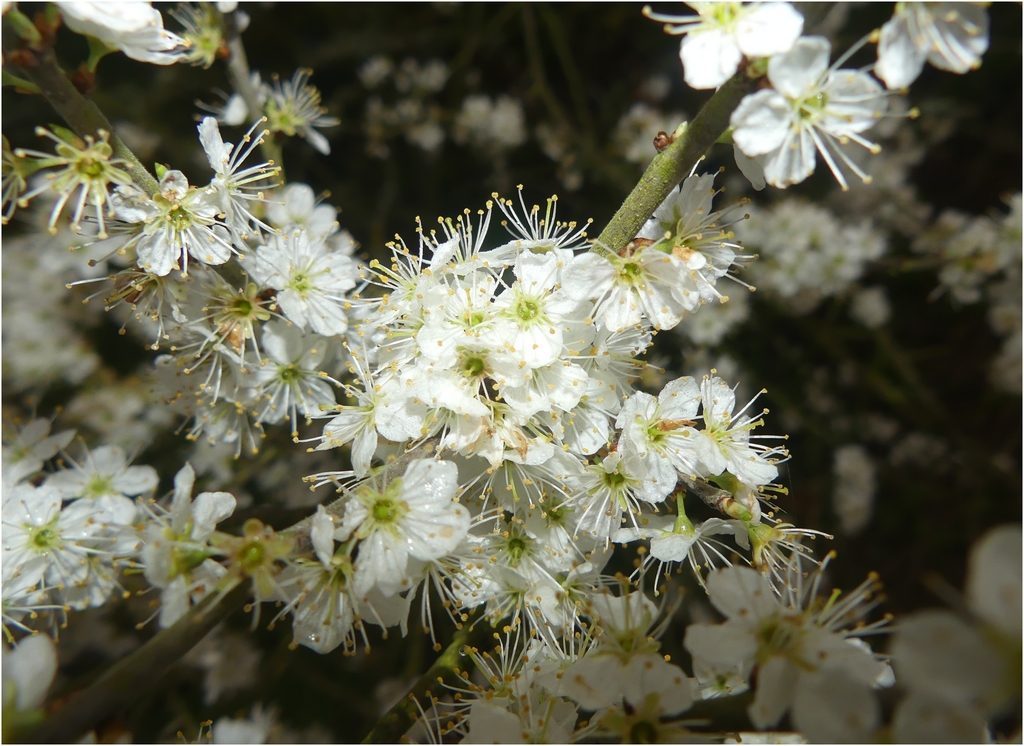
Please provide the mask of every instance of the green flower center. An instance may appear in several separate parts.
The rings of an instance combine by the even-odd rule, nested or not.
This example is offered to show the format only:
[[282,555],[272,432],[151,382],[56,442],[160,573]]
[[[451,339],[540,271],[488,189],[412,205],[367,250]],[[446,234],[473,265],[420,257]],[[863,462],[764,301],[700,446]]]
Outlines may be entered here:
[[799,629],[782,617],[775,617],[764,622],[758,631],[758,639],[760,643],[756,656],[758,662],[763,663],[772,657],[782,655],[792,660],[795,664],[805,666],[798,658],[799,648]]
[[247,572],[251,572],[257,569],[264,563],[265,551],[263,544],[259,541],[251,541],[244,543],[238,553],[238,559],[240,564]]
[[372,514],[375,521],[385,523],[393,521],[397,512],[395,504],[392,500],[386,499],[382,499],[375,502],[372,510]]
[[117,492],[113,487],[111,477],[95,476],[86,484],[83,497],[92,498],[96,498]]
[[184,208],[179,206],[172,209],[167,213],[167,221],[175,231],[182,231],[188,228],[192,225],[192,219],[190,213]]
[[527,548],[527,544],[525,540],[520,537],[511,537],[507,543],[506,548],[513,565],[517,565],[520,560],[526,552]]
[[80,175],[90,180],[103,176],[105,171],[105,163],[90,159],[81,161],[76,167]]
[[801,102],[799,112],[801,118],[804,119],[816,118],[821,114],[827,105],[828,101],[827,93],[821,92],[805,99]]
[[621,265],[618,273],[620,278],[627,283],[635,285],[642,281],[643,277],[643,268],[638,262],[630,261]]
[[187,549],[179,547],[175,547],[172,552],[172,559],[171,563],[170,576],[174,577],[187,574],[199,566],[206,559],[212,555],[204,551],[195,549]]
[[616,471],[612,472],[605,472],[602,476],[602,480],[605,485],[611,489],[616,490],[622,486],[626,481],[626,476]]
[[56,519],[43,526],[29,528],[29,544],[38,552],[42,554],[52,550],[59,549],[64,545],[61,538],[55,527]]
[[265,113],[268,119],[268,126],[272,131],[281,132],[289,136],[295,136],[299,127],[303,126],[307,123],[287,101],[283,107],[274,98],[270,98],[265,104]]
[[312,289],[312,284],[311,279],[307,273],[299,271],[295,273],[292,277],[289,287],[304,297],[306,293],[310,292]]
[[302,378],[302,372],[297,367],[293,365],[283,366],[278,368],[278,377],[280,381],[287,384],[291,384]]
[[628,742],[640,744],[653,744],[658,742],[658,734],[657,730],[653,724],[647,721],[641,721],[633,724],[630,729]]
[[470,378],[476,378],[483,374],[486,368],[486,363],[481,357],[471,356],[465,358],[462,362],[462,370],[465,375]]
[[524,322],[530,322],[536,319],[540,313],[540,305],[534,300],[527,298],[520,298],[516,304],[515,313],[518,318]]

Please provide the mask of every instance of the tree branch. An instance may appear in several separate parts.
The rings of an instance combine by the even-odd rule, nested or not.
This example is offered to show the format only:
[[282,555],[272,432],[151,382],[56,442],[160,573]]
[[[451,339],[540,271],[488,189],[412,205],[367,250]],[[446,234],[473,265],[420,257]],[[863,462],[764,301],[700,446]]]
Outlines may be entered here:
[[757,81],[749,78],[744,70],[740,70],[711,97],[681,135],[670,145],[655,157],[635,187],[595,241],[594,251],[604,254],[617,253],[636,237],[641,228],[674,187],[679,183],[729,126],[729,118],[744,96],[754,90]]
[[477,619],[477,628],[471,630],[468,626],[456,632],[450,644],[403,698],[378,720],[372,729],[362,740],[362,744],[377,744],[398,743],[400,739],[419,717],[420,713],[416,703],[420,698],[425,696],[429,698],[432,688],[447,683],[451,684],[458,680],[457,674],[459,661],[465,657],[462,652],[463,648],[493,633],[493,628],[483,619]]
[[87,136],[97,138],[100,129],[110,133],[109,142],[113,149],[113,156],[126,162],[124,167],[136,185],[151,196],[159,191],[158,182],[117,134],[111,124],[97,106],[78,91],[58,64],[52,51],[48,50],[32,55],[36,64],[24,64],[21,68],[25,78],[37,87],[41,93],[76,134],[83,138]]
[[[228,75],[234,89],[243,99],[249,112],[250,120],[255,120],[262,116],[263,108],[258,99],[257,93],[252,84],[251,74],[236,17],[236,11],[223,14],[226,36],[226,44],[230,54],[227,64]],[[279,169],[278,175],[283,183],[285,179],[281,146],[275,139],[275,133],[271,133],[260,142],[260,148],[268,162]]]
[[117,711],[128,707],[160,679],[161,675],[207,635],[212,629],[245,604],[252,596],[251,584],[244,582],[223,597],[211,596],[196,606],[184,617],[169,628],[160,632],[132,654],[116,663],[91,685],[72,697],[66,706],[49,716],[41,725],[24,736],[26,743],[75,743],[87,732]]

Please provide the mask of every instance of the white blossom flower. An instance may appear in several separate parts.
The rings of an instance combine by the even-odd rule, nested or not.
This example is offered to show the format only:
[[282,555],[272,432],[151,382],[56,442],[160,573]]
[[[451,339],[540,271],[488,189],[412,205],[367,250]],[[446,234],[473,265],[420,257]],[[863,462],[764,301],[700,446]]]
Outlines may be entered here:
[[658,608],[639,591],[617,597],[606,591],[592,596],[589,609],[599,627],[596,646],[567,668],[561,678],[560,693],[573,698],[585,709],[592,710],[620,705],[623,699],[638,708],[651,703],[647,700],[652,694],[656,717],[678,714],[691,706],[696,690],[693,683],[678,667],[668,663],[657,653],[658,642],[650,635],[658,616]]
[[44,461],[53,457],[63,448],[67,446],[75,436],[75,430],[65,430],[50,436],[51,420],[41,418],[30,421],[19,430],[12,440],[5,439],[2,451],[3,489],[5,504],[9,487],[42,469]]
[[745,218],[733,219],[734,213],[745,205],[745,200],[722,211],[712,211],[713,198],[719,193],[713,187],[716,173],[688,176],[677,189],[672,191],[638,233],[638,237],[655,242],[652,247],[667,252],[685,268],[682,285],[672,290],[675,300],[689,312],[694,312],[699,305],[715,300],[722,302],[728,299],[714,288],[717,280],[727,275],[730,269],[746,260],[730,228]]
[[95,519],[93,507],[80,501],[63,508],[60,494],[52,488],[21,484],[5,492],[3,510],[3,576],[6,581],[18,577],[24,585],[33,585],[44,580],[50,585],[68,589],[85,584],[90,574],[90,555],[104,552],[92,545],[104,534],[105,525]]
[[48,690],[58,669],[57,651],[52,639],[44,634],[26,636],[11,649],[4,645],[2,652],[3,688],[2,702],[5,718],[14,716],[13,711],[26,712],[42,707]]
[[[683,377],[668,383],[659,394],[657,399],[643,392],[637,392],[625,401],[619,412],[616,425],[622,432],[621,448],[631,449],[647,461],[664,460],[682,476],[696,475],[697,467],[696,443],[697,439],[696,423],[701,397],[701,390],[692,377]],[[659,474],[663,472],[663,468],[651,466],[651,472]]]
[[748,712],[756,728],[772,727],[790,709],[797,729],[817,729],[821,720],[831,716],[840,721],[860,724],[853,741],[868,735],[879,717],[878,705],[869,692],[876,683],[888,681],[889,668],[868,650],[848,638],[867,633],[878,624],[849,628],[875,604],[865,604],[875,589],[875,580],[867,581],[841,601],[817,599],[822,570],[805,579],[801,574],[799,561],[791,563],[788,587],[780,600],[764,575],[750,568],[735,566],[713,571],[706,582],[711,602],[728,620],[721,625],[695,624],[687,628],[684,645],[703,664],[744,671],[744,676],[757,665],[757,692]]
[[813,172],[817,149],[844,190],[847,185],[836,156],[863,180],[871,178],[843,152],[842,145],[851,140],[876,153],[879,147],[860,134],[872,127],[888,107],[884,89],[866,72],[837,69],[858,46],[854,47],[829,67],[830,44],[824,37],[801,37],[791,51],[772,57],[768,64],[768,78],[773,87],[745,96],[731,116],[734,142],[745,155],[751,158],[762,157],[766,182],[781,188],[801,182]]
[[778,469],[769,457],[782,452],[778,449],[751,442],[750,432],[764,421],[756,418],[765,412],[759,412],[755,415],[743,415],[756,398],[734,414],[735,403],[735,393],[721,378],[706,376],[701,384],[702,417],[705,425],[697,435],[696,452],[702,466],[711,475],[718,475],[727,470],[746,485],[768,485],[778,474]]
[[640,324],[646,318],[655,329],[670,329],[677,326],[687,308],[675,298],[674,291],[686,283],[688,269],[672,255],[651,247],[645,247],[627,256],[612,255],[607,256],[592,252],[582,254],[574,258],[562,274],[565,292],[575,299],[594,299],[594,316],[604,329],[614,332],[620,332]]
[[191,495],[195,477],[192,465],[187,463],[174,478],[174,493],[169,511],[157,506],[143,529],[141,559],[147,581],[161,590],[160,626],[166,628],[186,614],[192,603],[196,603],[216,588],[216,584],[225,573],[224,568],[210,558],[216,553],[207,543],[218,523],[232,514],[236,506],[236,499],[227,492],[202,492],[193,500]]
[[357,265],[350,256],[329,249],[323,239],[314,239],[301,228],[289,233],[270,237],[269,241],[256,249],[255,255],[248,265],[255,281],[277,290],[277,302],[285,316],[300,327],[324,336],[343,335],[348,328],[347,308],[350,301],[345,293],[356,286]]
[[804,18],[789,2],[693,2],[689,4],[698,12],[696,16],[675,16],[652,13],[649,7],[644,7],[644,16],[666,24],[666,32],[675,35],[684,34],[680,49],[680,56],[684,69],[684,79],[689,86],[696,89],[716,88],[724,83],[735,73],[742,58],[770,57],[790,50],[802,33]]
[[628,455],[615,451],[587,466],[584,474],[578,478],[582,494],[576,499],[579,509],[578,531],[587,533],[607,543],[624,519],[636,526],[640,515],[640,501],[652,504],[660,503],[671,493],[676,483],[676,472],[669,466],[662,474],[648,474],[646,463],[634,454]]
[[64,500],[77,499],[91,503],[98,516],[109,522],[121,525],[130,525],[136,516],[135,502],[131,498],[155,489],[160,481],[154,468],[148,465],[130,466],[123,450],[115,445],[108,445],[86,452],[85,462],[80,464],[67,457],[73,467],[51,474],[45,481],[46,486],[56,490]]
[[335,551],[334,533],[335,527],[331,517],[320,504],[312,518],[310,536],[317,559],[297,559],[282,580],[282,587],[290,587],[288,573],[294,574],[296,585],[294,599],[288,606],[293,616],[293,640],[319,653],[326,653],[344,644],[346,652],[355,650],[354,630],[355,614],[358,602],[353,590],[353,571],[351,559],[344,550]]
[[457,466],[449,461],[416,460],[410,463],[402,477],[391,480],[382,492],[365,482],[346,505],[343,521],[335,535],[341,542],[353,537],[360,540],[353,584],[357,593],[364,596],[375,584],[387,596],[395,594],[407,583],[406,568],[410,557],[422,560],[437,559],[452,551],[464,538],[469,529],[470,517],[468,510],[454,500],[458,486]]
[[940,3],[912,2],[897,2],[893,18],[883,25],[878,46],[878,60],[874,70],[890,89],[906,88],[919,76],[926,60],[939,69],[961,74],[978,67],[989,44],[989,23],[986,9],[980,4],[961,2]]
[[199,136],[208,160],[215,173],[211,187],[218,197],[226,225],[232,232],[236,243],[241,243],[254,228],[270,231],[270,227],[252,213],[248,203],[253,201],[262,202],[265,198],[262,190],[268,186],[267,180],[277,173],[277,169],[266,162],[244,168],[242,164],[260,144],[269,131],[265,131],[253,138],[254,130],[263,124],[262,120],[255,123],[244,136],[238,147],[223,141],[216,118],[205,116],[198,126]]
[[579,304],[563,292],[558,292],[558,275],[562,262],[556,253],[536,254],[523,252],[516,258],[514,270],[517,280],[509,289],[497,296],[493,305],[498,314],[498,320],[491,333],[504,349],[531,369],[551,365],[561,356],[565,323]]
[[330,146],[327,139],[316,128],[333,127],[339,123],[339,119],[327,115],[326,110],[321,105],[321,94],[314,86],[307,84],[312,70],[297,70],[291,80],[283,81],[275,79],[272,86],[265,90],[264,113],[268,121],[267,125],[272,132],[280,132],[288,136],[298,135],[304,138],[318,151],[324,155],[330,155]]
[[330,350],[330,341],[313,334],[305,335],[297,328],[280,321],[271,321],[263,327],[262,348],[267,357],[260,366],[252,371],[250,379],[264,401],[256,418],[262,423],[276,423],[288,418],[292,425],[292,438],[298,437],[297,421],[300,414],[308,420],[336,403],[331,383],[320,375],[320,369]]
[[178,62],[185,50],[185,44],[182,38],[164,29],[162,15],[148,2],[129,1],[125,2],[93,2],[76,0],[72,2],[56,2],[61,10],[65,25],[75,32],[93,37],[110,47],[119,49],[132,59],[159,65],[169,65]]
[[187,275],[189,255],[204,264],[215,265],[226,263],[235,249],[228,239],[228,233],[219,220],[221,209],[215,191],[192,188],[182,172],[170,169],[161,179],[159,192],[151,199],[133,186],[118,187],[111,199],[119,223],[113,226],[116,233],[128,233],[129,237],[121,249],[135,248],[139,267],[158,276],[168,275],[172,269],[181,269]]
[[[62,167],[58,171],[48,172],[38,185],[21,195],[17,200],[19,207],[25,207],[30,199],[49,190],[56,198],[50,212],[48,227],[51,234],[57,234],[56,222],[68,203],[74,207],[70,226],[79,233],[86,206],[92,207],[98,229],[97,238],[106,239],[105,215],[110,211],[108,190],[111,186],[132,184],[131,178],[123,168],[128,163],[121,158],[111,158],[113,150],[108,141],[110,134],[104,130],[97,131],[98,140],[88,135],[83,139],[58,127],[59,136],[39,126],[36,131],[38,135],[47,137],[56,143],[56,155],[33,150],[17,149],[13,154],[19,158],[32,157],[39,168]],[[77,193],[77,199],[72,198]]]

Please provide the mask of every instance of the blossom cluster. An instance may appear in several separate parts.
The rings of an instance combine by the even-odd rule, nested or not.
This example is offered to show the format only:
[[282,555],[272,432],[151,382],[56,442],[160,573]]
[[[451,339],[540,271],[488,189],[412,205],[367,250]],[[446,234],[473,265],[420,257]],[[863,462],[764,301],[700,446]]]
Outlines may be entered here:
[[[2,459],[4,715],[13,732],[37,723],[58,663],[53,638],[81,611],[149,592],[148,624],[176,629],[244,590],[255,626],[272,603],[270,629],[286,619],[294,648],[354,655],[374,637],[421,626],[440,651],[445,614],[462,636],[500,629],[493,653],[466,646],[476,672],[453,669],[422,703],[410,738],[467,742],[685,741],[706,738],[701,721],[682,719],[701,701],[753,691],[746,716],[759,732],[787,723],[810,742],[978,738],[1020,693],[1005,661],[1020,654],[1020,527],[1000,526],[978,541],[970,558],[964,613],[924,612],[899,621],[874,613],[883,600],[875,574],[849,593],[823,592],[835,553],[817,558],[807,542],[829,534],[785,521],[785,436],[762,434],[769,411],[741,390],[734,360],[716,368],[705,349],[669,373],[658,366],[656,335],[674,329],[692,344],[713,347],[751,315],[754,286],[794,315],[808,316],[830,296],[849,301],[849,315],[878,338],[893,314],[885,290],[858,283],[889,248],[884,227],[912,235],[928,215],[864,217],[796,199],[751,207],[745,198],[723,209],[716,173],[699,173],[702,158],[618,248],[592,238],[589,221],[564,220],[555,196],[542,206],[494,192],[482,208],[425,224],[366,255],[312,186],[282,179],[278,141],[297,134],[324,156],[332,147],[319,129],[334,126],[306,69],[266,84],[238,52],[248,17],[231,3],[181,5],[173,14],[184,30],[172,34],[149,3],[57,4],[69,28],[92,39],[88,72],[110,50],[158,65],[230,61],[234,91],[198,122],[198,141],[213,177],[192,185],[183,170],[160,164],[153,180],[110,131],[83,137],[57,126],[38,130],[56,152],[4,147],[3,219],[32,218],[34,232],[5,246],[5,310],[27,320],[4,334],[5,376],[19,391],[59,380],[75,385],[96,372],[100,359],[79,334],[105,310],[153,356],[149,375],[75,393],[65,414],[24,419],[5,429]],[[987,15],[977,6],[898,4],[891,21],[832,62],[825,36],[805,36],[803,15],[782,3],[694,3],[695,16],[648,15],[684,37],[680,51],[686,84],[702,90],[760,78],[730,115],[737,165],[754,187],[795,185],[811,175],[819,152],[845,192],[847,170],[870,182],[863,155],[844,152],[849,140],[877,152],[864,133],[890,113],[890,100],[916,78],[925,62],[960,74],[978,65],[988,43]],[[473,92],[448,112],[438,102],[453,70],[445,61],[375,55],[358,70],[368,97],[363,124],[369,155],[385,159],[397,137],[431,154],[449,137],[507,169],[506,154],[530,136],[524,109],[516,97]],[[992,375],[1006,391],[1020,388],[1020,194],[1005,218],[944,213],[913,244],[939,267],[939,282],[961,304],[989,300],[991,327],[1006,340]],[[263,490],[295,481],[295,460],[268,449],[277,463],[249,461],[268,431],[308,447],[306,518],[278,531],[249,511],[248,477]],[[878,479],[875,460],[860,442],[833,447],[835,508],[844,534],[867,527]],[[184,661],[204,669],[206,707],[256,669],[260,657],[223,627]],[[650,156],[648,129],[664,126],[657,147],[687,133],[682,114],[638,103],[619,120],[613,144],[634,165]],[[274,709],[257,704],[248,719],[204,721],[213,742],[281,737]],[[174,421],[197,447],[161,479],[156,467],[132,461]],[[565,184],[583,186],[565,122],[534,131]],[[944,443],[912,432],[891,448],[892,465],[939,459]],[[689,602],[692,623],[670,643],[681,573],[711,603]],[[835,413],[822,367],[806,388],[809,407]],[[898,684],[902,698],[889,725],[875,691]],[[862,70],[842,67],[868,43],[878,43],[878,63]],[[909,158],[895,165],[890,187],[920,207],[905,186]],[[671,84],[653,77],[644,84],[646,101],[663,101]],[[872,429],[888,444],[899,429],[879,415]],[[888,657],[874,650],[865,638],[892,631]],[[88,303],[88,317],[75,312],[65,285]],[[952,664],[935,652],[949,638],[958,645]],[[665,651],[679,643],[689,656],[682,666]],[[251,125],[232,143],[220,127]],[[237,464],[256,464],[243,480]]]

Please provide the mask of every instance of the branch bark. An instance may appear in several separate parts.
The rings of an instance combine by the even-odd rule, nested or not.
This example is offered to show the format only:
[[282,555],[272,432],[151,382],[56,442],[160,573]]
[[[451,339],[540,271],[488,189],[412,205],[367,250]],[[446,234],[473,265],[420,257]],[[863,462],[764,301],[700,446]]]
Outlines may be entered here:
[[472,630],[467,626],[455,634],[450,644],[403,698],[378,720],[372,729],[362,740],[362,744],[377,744],[398,743],[400,739],[416,721],[420,714],[416,701],[425,696],[429,698],[433,687],[445,684],[453,684],[457,679],[459,662],[465,657],[461,650],[475,640],[479,642],[487,635],[493,634],[493,629],[485,619],[478,619],[476,628]]
[[136,185],[151,196],[159,191],[158,182],[117,134],[111,124],[97,106],[78,91],[58,64],[52,51],[48,50],[34,55],[36,64],[32,65],[27,64],[19,68],[24,73],[24,77],[37,87],[41,93],[75,133],[81,137],[89,136],[96,138],[100,129],[110,133],[109,142],[113,149],[113,156],[126,162],[124,167]]
[[49,716],[41,725],[24,736],[26,743],[76,743],[86,733],[114,713],[128,707],[160,679],[161,674],[204,638],[213,628],[243,606],[253,596],[249,582],[244,582],[221,598],[212,596],[199,604],[175,624],[159,633],[135,652],[116,663],[91,685],[71,698],[67,705]]
[[729,126],[729,118],[744,96],[753,91],[757,83],[756,79],[749,78],[745,70],[741,70],[717,90],[675,141],[655,157],[635,187],[595,241],[594,251],[604,254],[617,253],[635,238],[643,225],[673,189],[679,183]]
[[[258,99],[257,93],[252,84],[250,69],[236,16],[236,11],[223,14],[226,42],[230,54],[227,64],[227,71],[233,87],[244,101],[249,112],[250,119],[254,121],[263,115],[263,108]],[[278,174],[283,184],[285,180],[281,147],[275,139],[275,134],[271,133],[260,143],[260,148],[269,164],[279,168]]]

